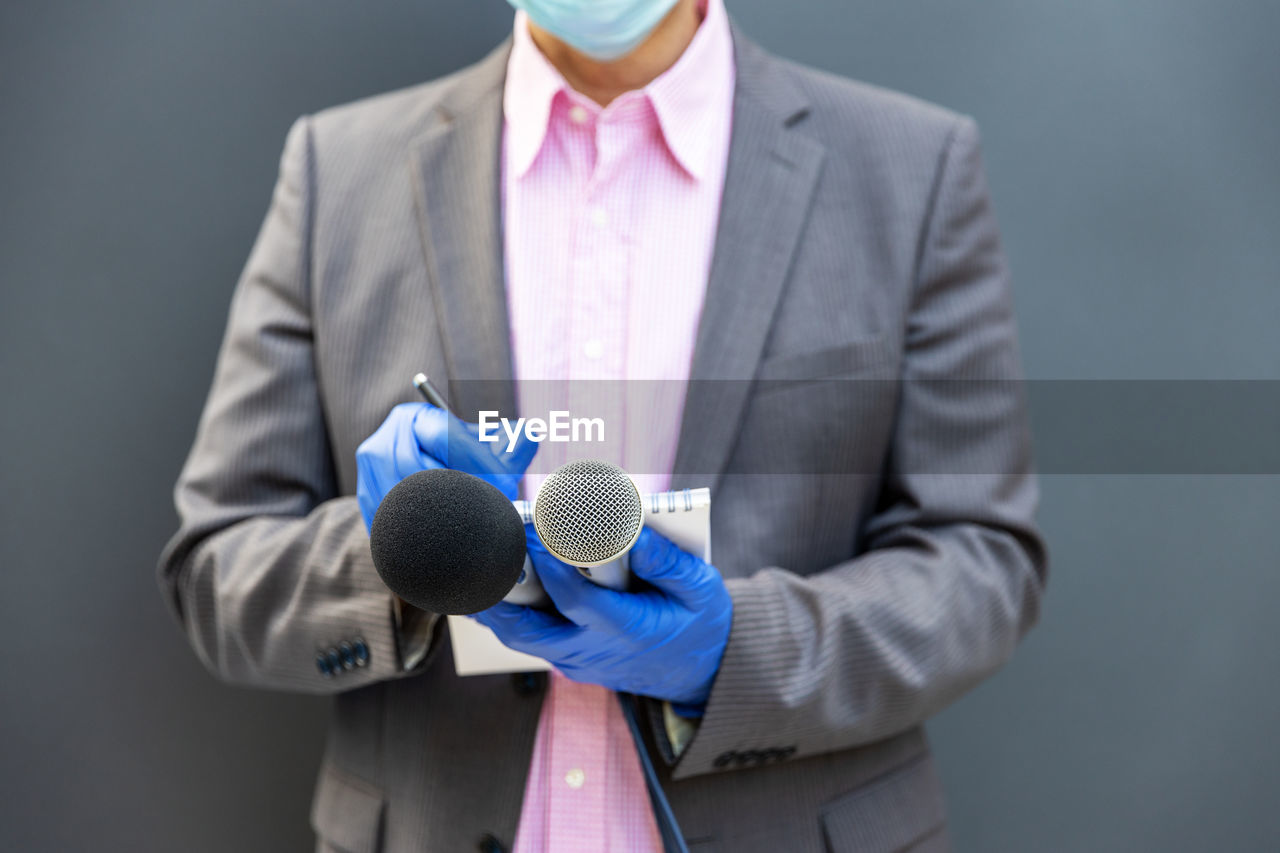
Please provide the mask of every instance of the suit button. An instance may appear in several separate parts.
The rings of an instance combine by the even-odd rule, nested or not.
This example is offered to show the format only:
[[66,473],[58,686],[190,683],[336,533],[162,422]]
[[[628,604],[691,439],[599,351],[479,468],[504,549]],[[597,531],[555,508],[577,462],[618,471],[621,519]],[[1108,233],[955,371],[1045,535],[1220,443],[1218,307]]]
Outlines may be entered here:
[[342,671],[342,662],[339,654],[336,648],[330,648],[325,653],[326,658],[332,672],[336,675]]
[[356,637],[352,645],[356,667],[361,667],[365,666],[369,663],[370,657],[370,651],[363,638]]
[[319,672],[326,678],[331,678],[333,675],[333,671],[325,654],[323,652],[316,655],[316,666]]
[[350,642],[343,641],[338,647],[343,669],[348,670],[353,670],[356,666],[354,650]]
[[479,853],[506,853],[501,843],[495,836],[490,833],[486,833],[478,839],[476,846]]

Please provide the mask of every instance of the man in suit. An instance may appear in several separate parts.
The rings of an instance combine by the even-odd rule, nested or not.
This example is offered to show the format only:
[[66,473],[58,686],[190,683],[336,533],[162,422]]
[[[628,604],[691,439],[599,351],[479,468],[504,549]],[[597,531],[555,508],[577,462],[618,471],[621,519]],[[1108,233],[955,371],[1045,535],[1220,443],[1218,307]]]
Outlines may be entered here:
[[[775,59],[733,28],[719,0],[517,0],[514,38],[478,64],[437,81],[300,118],[290,130],[271,207],[236,292],[210,398],[175,496],[183,524],[161,559],[161,581],[201,660],[222,678],[242,684],[335,695],[331,730],[311,816],[321,850],[652,850],[660,831],[607,687],[639,683],[638,666],[698,659],[642,693],[652,721],[645,740],[690,850],[948,850],[942,794],[921,724],[1001,665],[1036,617],[1045,577],[1009,286],[971,120],[899,95]],[[544,655],[578,679],[454,675],[445,621],[399,602],[378,579],[369,554],[368,515],[395,480],[419,468],[464,463],[438,441],[446,415],[409,397],[407,378],[420,370],[448,380],[451,409],[468,421],[487,409],[515,416],[518,379],[655,380],[688,389],[671,408],[646,415],[643,471],[654,488],[712,487],[714,568],[649,536],[636,551],[666,607],[681,593],[660,570],[680,565],[706,594],[666,645],[650,636],[584,670],[504,608],[480,616],[507,642]],[[590,635],[605,608],[586,592],[563,624]]]

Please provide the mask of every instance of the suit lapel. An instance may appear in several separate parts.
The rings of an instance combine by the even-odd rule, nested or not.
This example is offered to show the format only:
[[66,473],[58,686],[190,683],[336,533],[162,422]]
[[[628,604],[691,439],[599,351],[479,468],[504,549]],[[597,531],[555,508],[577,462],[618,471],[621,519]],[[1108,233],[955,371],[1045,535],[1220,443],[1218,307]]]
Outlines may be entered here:
[[445,389],[451,408],[468,420],[475,420],[476,411],[489,408],[510,416],[515,410],[512,361],[504,273],[500,180],[501,170],[502,96],[509,42],[464,74],[438,107],[435,125],[415,144],[411,162],[416,188],[420,230],[450,385]]
[[698,332],[672,482],[672,488],[715,486],[732,449],[754,376],[816,187],[824,154],[822,145],[790,129],[807,111],[802,95],[793,88],[785,72],[766,53],[734,31],[737,73],[732,134],[714,256]]
[[[824,155],[824,147],[792,129],[809,109],[782,67],[734,29],[737,74],[732,135],[713,261],[697,336],[672,483],[674,488],[714,485],[729,457],[754,376],[817,184]],[[515,413],[515,395],[505,283],[500,192],[503,83],[510,46],[508,42],[467,73],[443,99],[432,128],[417,141],[411,158],[423,246],[450,382],[448,392],[452,408],[472,420],[480,408]]]

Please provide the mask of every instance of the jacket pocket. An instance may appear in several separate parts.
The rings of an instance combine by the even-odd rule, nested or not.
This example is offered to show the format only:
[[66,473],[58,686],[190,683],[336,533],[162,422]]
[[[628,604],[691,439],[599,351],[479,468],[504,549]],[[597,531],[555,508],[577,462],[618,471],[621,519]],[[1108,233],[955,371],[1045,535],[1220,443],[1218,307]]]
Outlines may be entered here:
[[319,837],[345,853],[377,853],[380,849],[385,799],[381,791],[374,786],[325,762],[322,766],[311,810],[311,825]]
[[756,375],[757,380],[764,382],[794,382],[830,378],[871,371],[884,378],[892,378],[896,369],[897,355],[887,335],[850,342],[846,344],[806,352],[771,355],[760,362]]
[[829,803],[821,811],[821,821],[828,850],[832,853],[846,853],[871,851],[949,850],[945,830],[945,809],[942,789],[930,754],[926,752],[908,763]]

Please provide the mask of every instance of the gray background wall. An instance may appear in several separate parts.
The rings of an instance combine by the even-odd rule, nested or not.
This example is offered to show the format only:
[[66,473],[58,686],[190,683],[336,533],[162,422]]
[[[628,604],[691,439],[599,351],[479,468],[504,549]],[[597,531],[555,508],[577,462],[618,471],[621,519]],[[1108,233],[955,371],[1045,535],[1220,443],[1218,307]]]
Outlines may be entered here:
[[[0,504],[0,669],[0,850],[309,850],[306,811],[322,738],[326,701],[225,688],[203,673],[164,610],[152,576],[156,554],[176,523],[168,497],[203,400],[232,287],[266,207],[285,130],[296,114],[439,75],[482,55],[509,27],[509,8],[498,0],[259,0],[255,2],[65,1],[0,4]],[[979,3],[728,0],[742,27],[772,48],[793,58],[941,102],[976,116],[984,129],[992,186],[1014,270],[1027,369],[1032,378],[1280,379],[1280,109],[1280,6],[1271,0],[989,0]],[[1279,647],[1271,616],[1280,598],[1280,477],[1159,476],[1046,476],[1042,520],[1053,547],[1054,571],[1043,621],[1005,671],[942,715],[932,727],[962,851],[1280,849]]]

